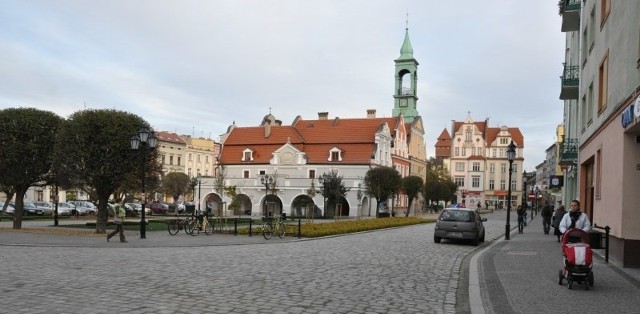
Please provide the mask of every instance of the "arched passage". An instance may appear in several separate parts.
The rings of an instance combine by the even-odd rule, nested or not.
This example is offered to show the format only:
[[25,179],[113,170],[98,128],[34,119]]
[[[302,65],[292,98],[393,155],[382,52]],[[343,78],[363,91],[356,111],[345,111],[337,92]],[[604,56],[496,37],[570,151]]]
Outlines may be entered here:
[[234,211],[234,215],[251,215],[252,211],[252,203],[250,198],[245,194],[238,194],[237,196],[239,204],[239,208],[235,209]]
[[264,216],[269,217],[276,215],[278,215],[282,213],[282,209],[283,207],[282,202],[278,196],[273,194],[268,194],[263,200],[261,204],[263,217]]
[[297,195],[292,202],[291,207],[291,211],[290,215],[295,216],[309,216],[312,212],[315,207],[315,204],[312,198],[307,195]]

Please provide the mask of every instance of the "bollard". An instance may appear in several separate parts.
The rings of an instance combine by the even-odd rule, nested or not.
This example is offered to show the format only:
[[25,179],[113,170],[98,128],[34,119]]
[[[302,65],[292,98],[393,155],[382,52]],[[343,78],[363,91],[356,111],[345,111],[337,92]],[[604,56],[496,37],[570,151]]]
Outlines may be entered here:
[[253,236],[252,235],[252,218],[250,218],[249,221],[249,237]]
[[301,236],[301,219],[298,219],[298,237],[300,240]]
[[609,257],[609,237],[611,228],[609,226],[601,227],[596,224],[594,224],[594,228],[603,229],[605,230],[605,262],[608,263]]

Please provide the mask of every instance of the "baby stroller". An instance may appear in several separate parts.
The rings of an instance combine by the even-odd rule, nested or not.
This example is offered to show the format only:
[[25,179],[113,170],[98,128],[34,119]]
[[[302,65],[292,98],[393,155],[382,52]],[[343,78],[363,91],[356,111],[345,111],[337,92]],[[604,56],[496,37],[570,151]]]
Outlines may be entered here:
[[559,279],[558,284],[562,285],[565,278],[568,284],[568,289],[572,289],[574,282],[584,284],[585,289],[587,290],[594,285],[594,276],[592,270],[592,250],[589,244],[589,234],[581,229],[574,228],[566,231],[562,238],[562,246],[564,266],[559,272]]

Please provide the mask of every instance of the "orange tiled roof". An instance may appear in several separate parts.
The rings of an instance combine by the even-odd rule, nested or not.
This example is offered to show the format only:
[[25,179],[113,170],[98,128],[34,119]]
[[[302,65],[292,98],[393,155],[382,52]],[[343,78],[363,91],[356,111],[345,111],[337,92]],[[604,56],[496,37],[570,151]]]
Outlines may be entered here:
[[[397,126],[399,118],[378,118],[344,119],[337,118],[324,120],[308,120],[298,119],[294,126],[271,126],[269,135],[265,138],[265,127],[237,127],[233,129],[225,141],[220,162],[227,165],[244,163],[257,164],[264,164],[269,163],[273,152],[289,141],[297,149],[306,153],[307,162],[311,164],[329,164],[334,163],[329,160],[329,150],[336,147],[342,150],[342,161],[335,163],[342,164],[369,164],[376,149],[375,135],[381,128],[384,123],[395,123],[389,126],[392,132]],[[248,148],[253,151],[254,160],[250,162],[241,161],[243,151]]]
[[162,132],[155,132],[155,134],[158,139],[158,141],[168,142],[182,144],[186,144],[186,143],[181,137],[174,133]]

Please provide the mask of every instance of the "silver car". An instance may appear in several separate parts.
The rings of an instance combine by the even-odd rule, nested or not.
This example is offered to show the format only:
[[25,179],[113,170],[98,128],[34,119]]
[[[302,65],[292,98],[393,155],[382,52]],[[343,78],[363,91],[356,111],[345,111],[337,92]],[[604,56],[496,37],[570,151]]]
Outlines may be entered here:
[[36,201],[32,203],[37,207],[43,210],[45,215],[49,215],[52,214],[54,209],[53,208],[51,203],[43,201]]
[[463,240],[471,240],[474,246],[485,241],[485,230],[483,223],[487,218],[481,218],[479,214],[474,210],[466,208],[444,208],[441,212],[435,224],[434,237],[434,243],[440,243],[442,239]]

